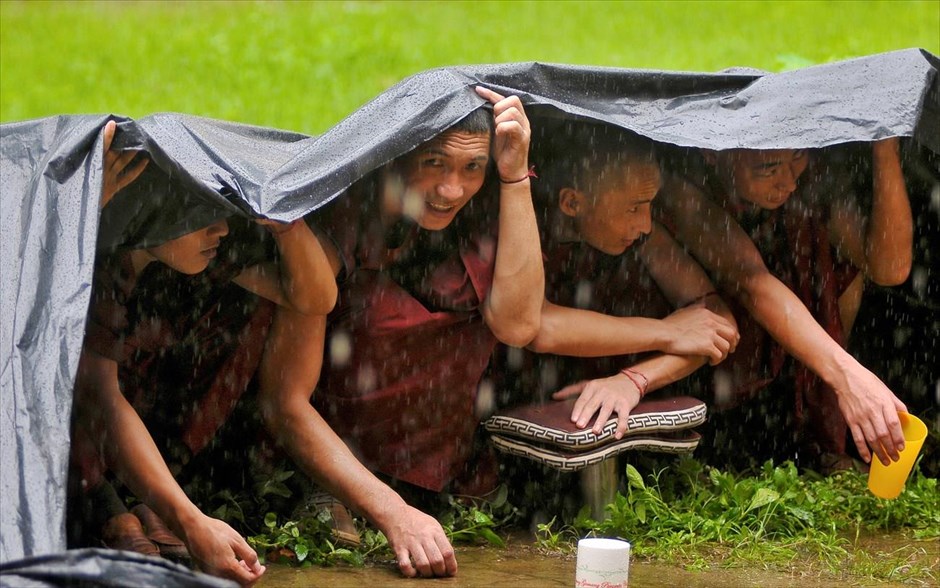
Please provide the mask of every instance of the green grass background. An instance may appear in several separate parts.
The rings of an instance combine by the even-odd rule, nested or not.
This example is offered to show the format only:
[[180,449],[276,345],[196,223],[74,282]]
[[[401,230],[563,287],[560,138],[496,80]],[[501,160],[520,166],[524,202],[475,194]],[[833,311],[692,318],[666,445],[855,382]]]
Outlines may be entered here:
[[319,134],[389,86],[410,74],[442,65],[530,60],[636,68],[713,71],[732,66],[751,66],[776,71],[901,48],[918,47],[940,54],[940,1],[902,2],[225,2],[18,2],[3,0],[0,4],[0,121],[7,122],[64,113],[112,113],[138,117],[155,112],[175,111]]

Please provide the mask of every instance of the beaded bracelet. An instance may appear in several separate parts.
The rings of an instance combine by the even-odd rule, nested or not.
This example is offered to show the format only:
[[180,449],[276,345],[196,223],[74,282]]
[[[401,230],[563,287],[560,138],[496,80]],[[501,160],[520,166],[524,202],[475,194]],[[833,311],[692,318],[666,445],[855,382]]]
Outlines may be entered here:
[[[647,377],[641,373],[629,368],[623,368],[620,372],[628,378],[636,386],[641,398],[645,396],[649,385],[649,381]],[[642,386],[638,380],[638,379],[642,379]]]
[[515,184],[524,181],[529,178],[538,178],[535,172],[535,165],[531,165],[526,175],[521,178],[514,180],[506,180],[501,177],[499,179],[502,184]]

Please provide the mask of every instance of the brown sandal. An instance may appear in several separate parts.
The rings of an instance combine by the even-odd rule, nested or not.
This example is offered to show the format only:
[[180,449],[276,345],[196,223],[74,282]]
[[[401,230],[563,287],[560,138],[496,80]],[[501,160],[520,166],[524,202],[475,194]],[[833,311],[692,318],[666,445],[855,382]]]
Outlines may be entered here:
[[314,515],[323,510],[327,510],[331,518],[331,533],[336,542],[347,547],[358,547],[361,543],[361,539],[353,517],[347,507],[337,499],[322,489],[317,489],[307,495],[303,506],[295,510],[292,518],[298,520],[305,515]]
[[147,556],[160,556],[160,550],[146,535],[139,519],[133,513],[123,513],[113,517],[106,522],[102,529],[102,542],[106,548],[133,552]]
[[146,532],[146,537],[153,542],[162,556],[171,559],[190,559],[190,555],[184,542],[176,536],[156,514],[150,508],[143,504],[139,504],[130,511],[140,520]]

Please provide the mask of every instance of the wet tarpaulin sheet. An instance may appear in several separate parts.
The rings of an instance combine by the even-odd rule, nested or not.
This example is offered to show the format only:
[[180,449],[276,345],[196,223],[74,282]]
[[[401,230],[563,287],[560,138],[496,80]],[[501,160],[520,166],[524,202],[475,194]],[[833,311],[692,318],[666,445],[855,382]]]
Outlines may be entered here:
[[99,217],[103,116],[61,116],[0,126],[2,166],[2,253],[0,371],[0,460],[0,562],[65,550],[64,513],[72,387],[82,340],[95,252],[120,245],[144,246],[170,239],[229,213],[291,221],[324,205],[362,176],[437,134],[485,103],[469,88],[477,83],[520,96],[534,120],[543,117],[582,118],[610,122],[657,140],[684,146],[772,148],[809,148],[895,136],[912,137],[935,152],[940,151],[940,94],[936,80],[938,58],[914,48],[773,75],[743,69],[717,73],[668,72],[527,63],[442,68],[415,75],[394,86],[319,137],[176,114],[159,114],[135,120],[120,117],[115,146],[144,149],[153,160],[144,177],[116,197]]
[[180,588],[237,588],[238,583],[192,571],[187,568],[163,559],[105,549],[79,549],[63,553],[31,557],[0,565],[0,588],[108,587],[121,588],[129,587]]

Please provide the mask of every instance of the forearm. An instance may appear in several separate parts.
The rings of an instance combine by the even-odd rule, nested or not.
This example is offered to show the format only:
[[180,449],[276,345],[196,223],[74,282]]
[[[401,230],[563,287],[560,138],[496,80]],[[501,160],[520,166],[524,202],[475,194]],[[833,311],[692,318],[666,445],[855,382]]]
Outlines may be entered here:
[[767,273],[748,279],[739,299],[743,305],[772,337],[791,355],[808,367],[828,384],[838,391],[846,389],[845,370],[858,363],[823,328],[794,293],[775,277]]
[[184,536],[188,523],[203,515],[187,497],[173,477],[140,417],[133,408],[120,393],[116,395],[87,390],[80,397],[80,402],[90,404],[95,414],[92,418],[94,430],[101,432],[99,449],[109,466],[137,497],[150,506],[179,536]]
[[499,340],[510,345],[521,346],[528,344],[536,335],[538,331],[544,288],[544,278],[539,237],[530,191],[529,179],[518,183],[502,184],[500,198],[499,233],[493,280],[484,309],[484,315],[488,324]]
[[643,360],[629,367],[632,370],[641,374],[648,380],[647,395],[653,392],[688,376],[706,363],[706,358],[702,357],[684,356],[661,354]]
[[386,510],[405,503],[399,495],[369,472],[357,459],[309,401],[319,379],[325,341],[326,317],[306,315],[279,308],[276,313],[261,362],[259,374],[260,379],[259,402],[264,423],[276,441],[305,473],[339,498],[350,507],[381,527]]
[[637,353],[660,350],[669,337],[667,333],[668,327],[662,320],[639,317],[616,317],[590,311],[559,306],[546,301],[543,307],[538,334],[528,346],[531,351],[579,357],[599,357]]
[[271,421],[277,423],[277,427],[268,427],[279,443],[302,471],[354,511],[363,515],[380,529],[384,528],[386,514],[392,509],[406,507],[405,502],[396,492],[377,478],[363,466],[310,403],[306,402],[286,402],[274,412]]
[[325,314],[332,310],[337,298],[337,289],[332,268],[318,239],[303,220],[297,220],[286,229],[271,229],[280,253],[279,268],[279,278],[282,295],[287,305],[293,310],[307,314]]
[[913,219],[900,161],[898,138],[873,143],[873,197],[871,214],[866,229],[865,251],[868,277],[876,283],[883,285],[898,285],[906,280],[912,264],[913,248]]

